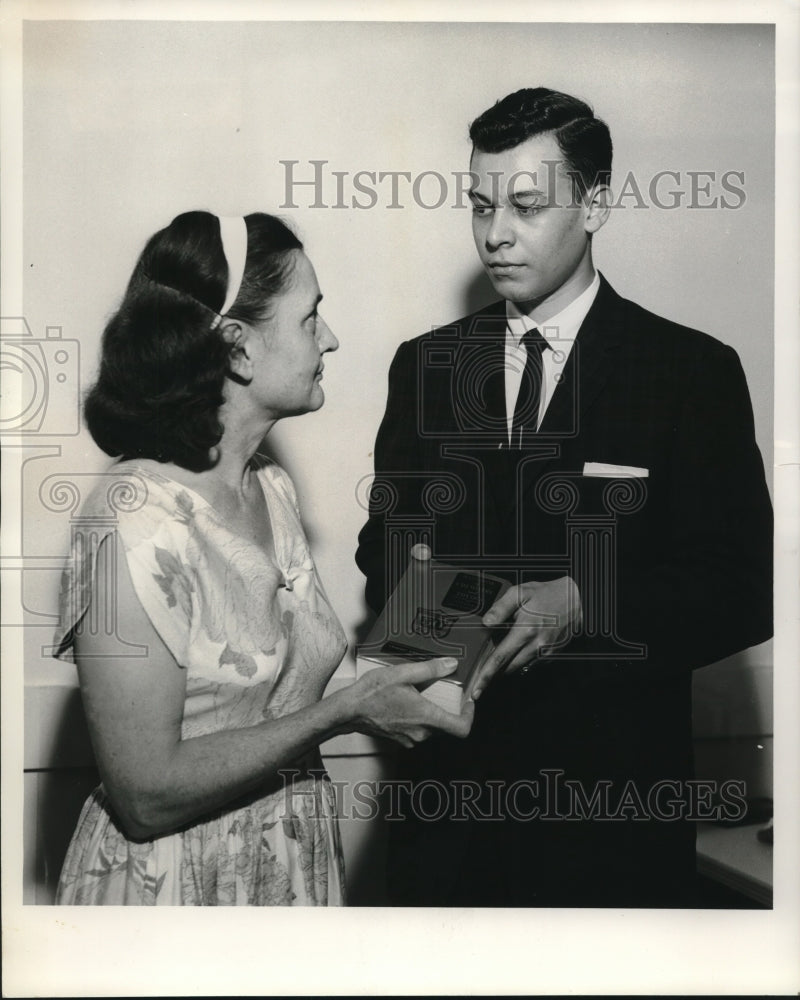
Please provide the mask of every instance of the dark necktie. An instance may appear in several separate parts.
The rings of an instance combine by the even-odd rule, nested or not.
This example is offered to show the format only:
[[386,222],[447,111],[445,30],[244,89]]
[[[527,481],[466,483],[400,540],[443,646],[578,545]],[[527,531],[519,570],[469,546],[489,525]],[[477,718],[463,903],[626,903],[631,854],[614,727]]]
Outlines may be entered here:
[[531,328],[522,339],[522,344],[526,347],[527,357],[513,416],[510,449],[519,449],[522,445],[523,432],[529,433],[536,432],[542,388],[543,368],[543,353],[548,345],[537,328]]

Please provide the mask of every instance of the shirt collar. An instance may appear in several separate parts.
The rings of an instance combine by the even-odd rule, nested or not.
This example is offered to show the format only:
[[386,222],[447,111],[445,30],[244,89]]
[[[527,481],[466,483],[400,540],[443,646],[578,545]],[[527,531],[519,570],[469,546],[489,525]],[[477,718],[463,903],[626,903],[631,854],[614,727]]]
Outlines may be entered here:
[[[557,339],[562,346],[566,343],[571,344],[576,338],[581,325],[593,303],[600,286],[599,274],[596,270],[591,284],[576,298],[557,314],[540,326],[547,340]],[[506,300],[507,332],[516,344],[520,343],[525,333],[530,329],[538,325],[533,317],[520,311],[516,303]]]

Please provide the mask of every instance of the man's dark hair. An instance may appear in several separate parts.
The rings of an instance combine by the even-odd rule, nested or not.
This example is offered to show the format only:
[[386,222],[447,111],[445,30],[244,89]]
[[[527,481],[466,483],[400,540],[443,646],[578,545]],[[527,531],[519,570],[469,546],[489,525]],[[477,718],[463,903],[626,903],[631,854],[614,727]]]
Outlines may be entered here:
[[[181,214],[148,241],[136,265],[120,307],[104,329],[98,378],[85,399],[84,410],[88,428],[98,446],[112,457],[143,457],[172,462],[196,472],[212,467],[210,451],[219,441],[224,430],[217,414],[224,401],[223,386],[230,372],[231,346],[224,337],[217,317],[226,297],[228,268],[220,237],[219,218],[209,212],[196,211]],[[226,317],[253,324],[268,318],[271,301],[286,289],[294,267],[293,250],[302,250],[302,243],[282,221],[265,213],[247,215],[247,258],[240,290]]]
[[548,133],[553,135],[564,158],[576,197],[584,197],[593,185],[610,183],[612,156],[612,142],[607,124],[595,116],[591,106],[576,98],[544,87],[522,89],[503,98],[473,121],[469,133],[474,149],[488,153],[499,153],[515,147],[533,136]]

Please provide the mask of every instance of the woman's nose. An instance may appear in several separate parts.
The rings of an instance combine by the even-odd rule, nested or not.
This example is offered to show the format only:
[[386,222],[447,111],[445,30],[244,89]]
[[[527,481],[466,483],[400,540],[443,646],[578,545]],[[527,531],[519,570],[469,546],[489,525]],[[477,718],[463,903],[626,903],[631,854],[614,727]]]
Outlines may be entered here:
[[325,321],[320,315],[318,318],[318,341],[321,353],[338,350],[339,345],[339,341]]

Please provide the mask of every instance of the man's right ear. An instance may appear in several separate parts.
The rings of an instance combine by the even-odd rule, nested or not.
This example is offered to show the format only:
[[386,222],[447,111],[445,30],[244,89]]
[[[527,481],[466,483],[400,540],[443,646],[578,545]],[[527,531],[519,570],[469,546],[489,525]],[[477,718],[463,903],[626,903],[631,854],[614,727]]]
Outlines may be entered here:
[[223,323],[221,331],[229,349],[229,377],[240,384],[247,385],[252,379],[253,373],[249,345],[249,329],[240,322],[235,320],[231,320]]

